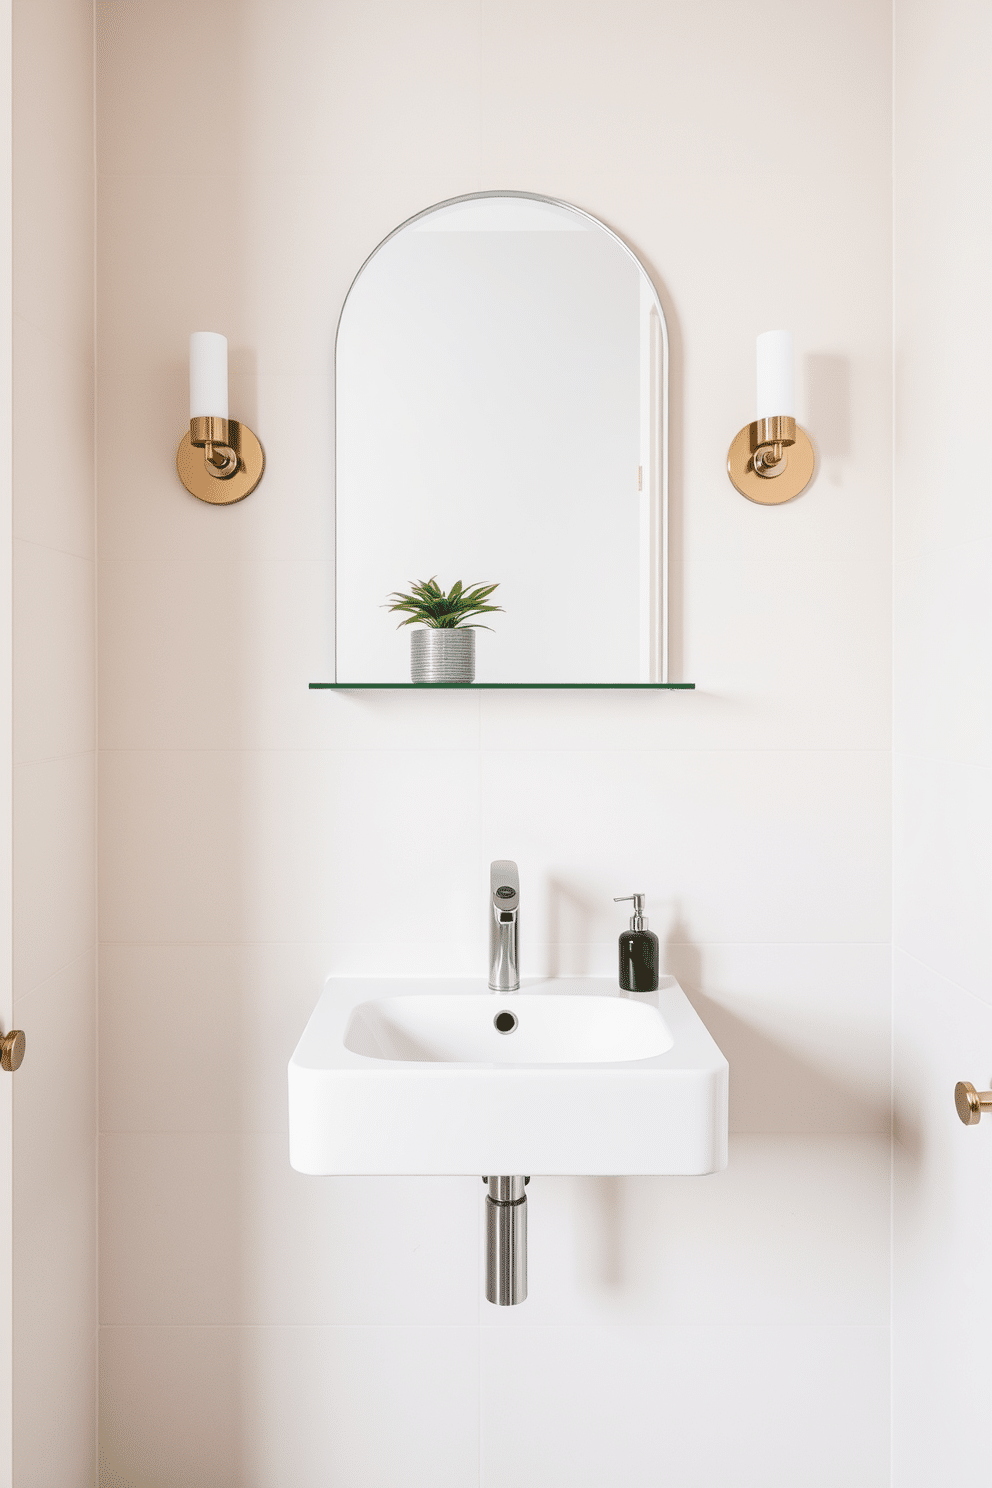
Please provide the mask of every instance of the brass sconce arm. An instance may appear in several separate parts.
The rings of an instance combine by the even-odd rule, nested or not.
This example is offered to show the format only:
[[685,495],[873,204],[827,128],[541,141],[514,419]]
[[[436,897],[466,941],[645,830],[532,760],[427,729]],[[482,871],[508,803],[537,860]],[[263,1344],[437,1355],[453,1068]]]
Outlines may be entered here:
[[211,504],[232,504],[247,497],[258,485],[264,471],[264,452],[258,439],[250,429],[236,420],[216,417],[191,418],[189,431],[182,441],[177,454],[177,472],[186,489],[197,498]]
[[730,447],[727,465],[730,480],[738,491],[750,500],[763,505],[781,504],[794,498],[807,486],[813,474],[815,458],[810,436],[791,416],[778,416],[756,420],[738,432]]
[[777,478],[788,468],[784,451],[795,444],[797,432],[795,418],[785,416],[757,420],[753,426],[755,445],[752,463],[756,472],[766,478]]
[[233,445],[230,425],[231,421],[225,418],[199,417],[190,420],[190,442],[194,447],[203,448],[208,474],[218,479],[229,479],[238,469],[238,455]]

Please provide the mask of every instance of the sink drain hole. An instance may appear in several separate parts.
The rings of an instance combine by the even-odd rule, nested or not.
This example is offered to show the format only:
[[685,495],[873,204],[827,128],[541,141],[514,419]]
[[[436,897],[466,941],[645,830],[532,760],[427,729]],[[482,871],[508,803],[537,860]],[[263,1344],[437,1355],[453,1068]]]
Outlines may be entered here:
[[509,1034],[517,1027],[518,1021],[517,1016],[511,1012],[507,1011],[502,1011],[493,1018],[494,1026],[499,1033],[504,1034]]

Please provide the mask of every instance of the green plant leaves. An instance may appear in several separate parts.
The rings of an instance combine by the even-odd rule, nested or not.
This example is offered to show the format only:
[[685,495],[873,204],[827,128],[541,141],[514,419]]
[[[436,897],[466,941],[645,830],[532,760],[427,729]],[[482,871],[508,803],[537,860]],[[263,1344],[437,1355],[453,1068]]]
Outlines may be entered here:
[[408,617],[398,622],[398,628],[413,624],[422,624],[431,628],[491,628],[470,617],[487,613],[502,612],[502,606],[484,603],[498,587],[498,583],[473,585],[465,589],[461,581],[457,581],[446,595],[438,584],[435,575],[430,580],[417,582],[411,580],[409,593],[395,592],[387,597],[391,602],[384,606],[392,612],[406,613]]

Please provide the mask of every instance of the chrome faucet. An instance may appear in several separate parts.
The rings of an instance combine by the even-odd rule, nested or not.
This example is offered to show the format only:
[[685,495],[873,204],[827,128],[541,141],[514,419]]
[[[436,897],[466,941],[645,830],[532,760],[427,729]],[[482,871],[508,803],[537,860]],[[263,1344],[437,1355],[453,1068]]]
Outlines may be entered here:
[[497,860],[491,863],[490,893],[491,897],[489,928],[489,989],[495,992],[514,992],[520,989],[518,935],[519,879],[516,863],[510,860]]

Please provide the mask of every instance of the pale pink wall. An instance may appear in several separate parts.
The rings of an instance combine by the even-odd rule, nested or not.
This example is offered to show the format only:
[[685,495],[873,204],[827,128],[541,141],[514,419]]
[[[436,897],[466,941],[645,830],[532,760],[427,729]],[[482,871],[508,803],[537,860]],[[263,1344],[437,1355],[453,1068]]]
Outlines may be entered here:
[[[194,0],[98,0],[101,875],[101,1440],[110,1484],[380,1485],[733,1483],[734,1488],[880,1488],[888,1481],[890,962],[891,13],[883,0],[448,3]],[[673,331],[675,674],[698,683],[692,696],[337,697],[307,693],[332,660],[332,346],[338,307],[363,257],[401,219],[435,200],[493,186],[556,194],[598,214],[631,242],[656,274]],[[734,1136],[728,1173],[705,1181],[539,1180],[531,1184],[531,1300],[506,1316],[481,1301],[477,1180],[303,1180],[287,1167],[285,1063],[328,971],[449,972],[484,968],[486,865],[507,854],[521,863],[528,945],[576,970],[612,970],[619,927],[612,894],[644,889],[672,969],[682,976],[731,1061]],[[821,443],[821,475],[805,498],[777,511],[736,497],[724,474],[728,441],[752,413],[754,333],[784,323],[796,330],[803,415]],[[229,511],[199,505],[178,485],[172,462],[186,422],[186,337],[202,326],[226,331],[232,346],[232,405],[262,436],[269,466],[258,492]],[[435,888],[429,918],[409,905],[410,862]],[[515,782],[508,797],[487,789],[495,774]],[[638,831],[622,830],[635,789]],[[140,456],[118,433],[141,429]]]
[[[982,0],[897,0],[895,144],[895,989],[896,1151],[893,1348],[894,1372],[894,1482],[898,1488],[923,1488],[987,1477],[992,1438],[988,1407],[992,1362],[981,1345],[992,1323],[992,1278],[984,1239],[992,1229],[992,1122],[967,1131],[958,1122],[951,1097],[956,1080],[966,1079],[988,1089],[992,1060],[992,481],[987,457],[992,395],[992,281],[992,181],[990,177],[992,12]],[[936,432],[954,426],[946,443]]]
[[19,1488],[88,1488],[95,1474],[96,1291],[95,707],[93,10],[91,0],[15,0],[14,8],[14,982],[16,1022],[26,1033],[27,1055],[14,1083],[14,1480]]

